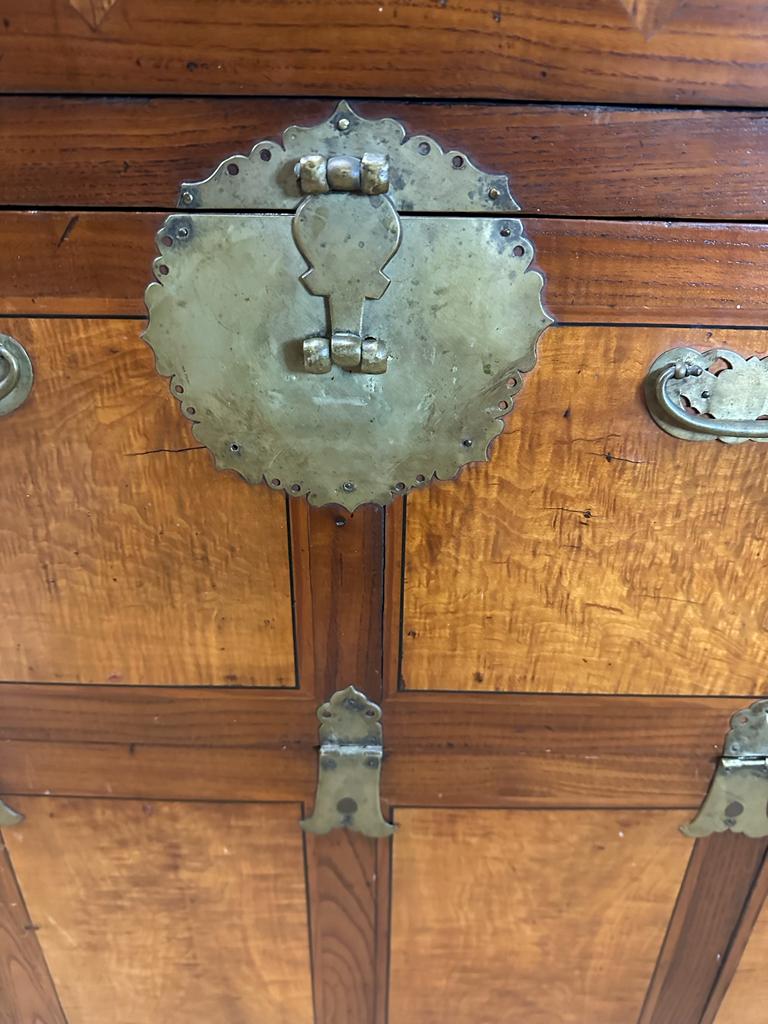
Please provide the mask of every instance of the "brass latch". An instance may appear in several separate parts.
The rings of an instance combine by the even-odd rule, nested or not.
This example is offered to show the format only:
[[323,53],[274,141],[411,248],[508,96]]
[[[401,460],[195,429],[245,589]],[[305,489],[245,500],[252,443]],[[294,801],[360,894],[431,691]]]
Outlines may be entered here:
[[149,321],[145,335],[196,438],[213,452],[217,466],[319,505],[334,503],[351,511],[365,503],[385,504],[436,479],[449,480],[466,464],[488,459],[491,441],[500,434],[526,374],[535,367],[537,338],[551,321],[541,306],[542,276],[531,267],[535,255],[505,175],[482,171],[459,149],[445,149],[431,136],[409,133],[392,118],[367,119],[342,102],[326,121],[311,126],[288,126],[279,140],[262,140],[247,154],[229,155],[207,179],[181,184],[178,213],[166,219],[158,235],[153,284],[147,290]]
[[383,752],[382,742],[381,709],[351,685],[332,696],[318,711],[321,738],[318,781],[313,814],[300,823],[305,831],[323,834],[339,827],[348,828],[374,838],[390,837],[396,827],[383,819],[380,803],[380,777]]
[[768,836],[768,700],[763,699],[736,713],[731,719],[731,728],[726,737],[723,756],[719,760],[709,791],[695,819],[681,829],[686,835],[697,838],[728,830],[741,833],[754,838]]

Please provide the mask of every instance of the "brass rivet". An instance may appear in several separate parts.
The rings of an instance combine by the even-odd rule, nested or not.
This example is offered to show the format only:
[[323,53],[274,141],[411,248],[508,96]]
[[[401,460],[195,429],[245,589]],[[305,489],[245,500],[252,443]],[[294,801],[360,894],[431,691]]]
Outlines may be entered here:
[[181,195],[181,200],[184,205],[191,205],[194,201],[194,193],[184,190]]
[[498,199],[500,195],[500,191],[495,187],[491,187],[488,192],[489,198],[493,200]]

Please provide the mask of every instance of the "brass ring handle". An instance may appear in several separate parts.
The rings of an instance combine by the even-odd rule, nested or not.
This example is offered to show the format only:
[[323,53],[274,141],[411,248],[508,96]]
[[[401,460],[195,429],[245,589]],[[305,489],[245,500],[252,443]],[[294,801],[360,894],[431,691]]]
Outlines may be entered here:
[[28,354],[23,345],[15,339],[8,335],[0,334],[0,362],[6,365],[6,373],[0,380],[0,416],[11,413],[25,401],[31,392],[34,378],[32,364]]
[[14,353],[0,341],[0,357],[6,364],[8,368],[6,373],[0,382],[0,400],[8,396],[17,387],[20,376],[20,369],[19,362]]
[[[689,348],[671,349],[654,361],[645,380],[645,392],[648,409],[658,426],[673,436],[688,440],[719,440],[732,443],[745,440],[768,441],[768,420],[757,418],[768,413],[768,361],[754,357],[747,359],[728,349],[714,349],[704,352]],[[709,369],[717,364],[720,368],[713,372]]]

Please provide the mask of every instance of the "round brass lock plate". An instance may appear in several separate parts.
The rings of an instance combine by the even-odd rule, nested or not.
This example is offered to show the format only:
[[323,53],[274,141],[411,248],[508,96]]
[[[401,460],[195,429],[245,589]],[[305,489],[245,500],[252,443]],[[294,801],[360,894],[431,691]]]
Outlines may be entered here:
[[485,460],[527,372],[535,366],[537,338],[550,320],[541,306],[542,277],[529,269],[534,253],[520,221],[506,215],[517,209],[504,176],[483,174],[462,153],[447,152],[427,136],[406,137],[404,127],[394,120],[366,121],[343,103],[328,121],[312,128],[289,127],[279,143],[260,142],[249,156],[230,157],[204,182],[182,184],[179,203],[185,210],[168,218],[159,234],[154,283],[146,291],[149,321],[145,335],[195,436],[212,451],[217,465],[319,505],[335,503],[351,510],[367,501],[382,505],[435,479],[451,478],[468,462]]

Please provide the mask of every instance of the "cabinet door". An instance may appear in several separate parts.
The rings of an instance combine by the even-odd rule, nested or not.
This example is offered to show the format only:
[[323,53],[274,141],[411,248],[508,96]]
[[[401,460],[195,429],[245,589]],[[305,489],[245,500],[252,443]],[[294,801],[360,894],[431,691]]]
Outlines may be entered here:
[[[10,1011],[9,1019],[75,1023],[102,1020],[122,1024],[153,1020],[184,1022],[195,1016],[224,1021],[312,1022],[312,1005],[301,838],[295,826],[296,808],[282,804],[213,803],[29,797],[16,801],[16,808],[27,816],[23,826],[8,830],[3,870],[3,903],[16,928],[3,933],[3,998]],[[58,998],[33,1011],[32,985],[45,986],[43,958]]]
[[[141,322],[132,320],[4,318],[0,330],[22,342],[34,365],[35,381],[29,400],[3,422],[0,548],[3,566],[0,595],[7,627],[0,642],[0,674],[4,680],[118,685],[291,687],[295,685],[287,528],[282,500],[267,489],[248,493],[232,476],[214,473],[208,452],[193,440],[169,403],[164,382],[155,374],[152,355],[140,338]],[[77,215],[70,217],[70,231],[61,246],[77,241]]]
[[[664,434],[647,416],[641,386],[652,359],[672,346],[729,347],[747,356],[768,351],[768,244],[764,191],[768,130],[761,110],[768,95],[764,12],[749,2],[432,2],[392,3],[202,0],[13,0],[4,5],[0,126],[0,329],[25,345],[36,372],[30,400],[0,423],[0,609],[0,794],[25,820],[4,830],[0,878],[0,1018],[10,1024],[156,1024],[197,1017],[220,1024],[561,1021],[565,1024],[704,1024],[754,1019],[753,976],[764,944],[765,842],[727,833],[693,843],[678,832],[703,800],[731,715],[760,694],[768,656],[763,529],[767,475],[764,445],[688,444]],[[508,175],[545,281],[544,302],[555,320],[490,460],[382,509],[315,508],[217,470],[180,415],[140,336],[155,233],[177,200],[178,181],[204,178],[222,158],[292,125],[322,121],[343,92],[369,117],[392,116]],[[318,773],[318,705],[351,683],[381,705],[385,752],[380,797],[396,836],[375,841],[350,830],[303,835]]]

